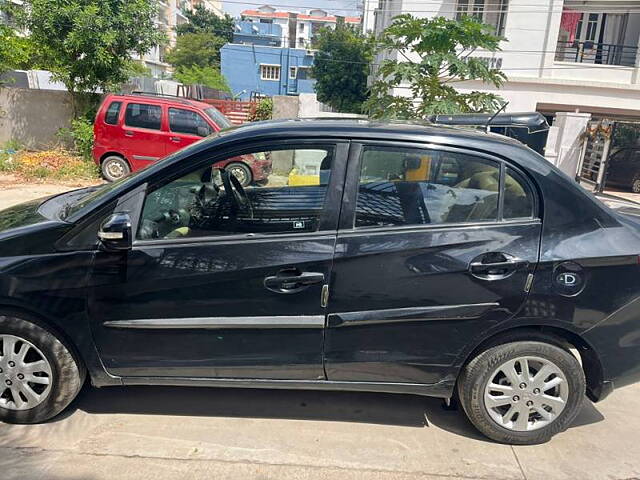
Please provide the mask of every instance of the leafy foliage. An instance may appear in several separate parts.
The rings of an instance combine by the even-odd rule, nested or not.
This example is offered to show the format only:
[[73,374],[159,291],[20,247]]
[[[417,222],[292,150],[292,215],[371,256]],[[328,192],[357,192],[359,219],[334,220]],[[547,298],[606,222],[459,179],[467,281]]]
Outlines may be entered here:
[[[384,54],[388,57],[379,66],[376,73],[376,79],[371,89],[371,96],[364,106],[372,117],[421,118],[431,114],[444,114],[492,112],[502,107],[503,101],[498,95],[478,91],[460,92],[453,87],[453,83],[471,80],[478,80],[496,87],[502,86],[507,77],[498,69],[491,68],[484,59],[472,56],[477,49],[492,52],[498,51],[501,38],[493,34],[493,27],[480,23],[473,18],[466,16],[457,21],[442,17],[430,18],[416,18],[409,14],[397,16],[391,25],[380,35],[377,51]],[[408,83],[407,96],[397,96],[392,93],[393,89]]]
[[[145,54],[154,46],[163,42],[167,37],[155,27],[156,4],[155,0],[76,0],[56,1],[46,0],[26,0],[18,20],[30,33],[31,39],[48,61],[47,67],[56,79],[62,82],[75,100],[75,92],[94,92],[99,89],[106,91],[114,89],[127,80],[131,67],[131,53]],[[74,101],[74,114],[78,114]]]
[[177,69],[194,66],[207,67],[219,64],[220,58],[220,49],[226,42],[225,38],[208,33],[187,33],[177,37],[176,44],[174,48],[166,54],[166,60]]
[[72,144],[75,152],[80,155],[87,161],[92,161],[92,150],[94,141],[93,128],[93,122],[84,118],[72,120],[70,128],[61,129],[58,133],[59,138]]
[[315,40],[315,46],[318,50],[315,57],[311,73],[316,80],[315,88],[318,96],[318,100],[341,112],[361,113],[363,103],[367,98],[367,78],[369,74],[369,66],[373,53],[373,43],[370,37],[349,26],[338,24],[335,29],[327,28],[321,29]]
[[12,69],[31,68],[31,60],[34,55],[34,46],[28,37],[22,37],[16,34],[13,28],[6,25],[0,24],[0,74]]
[[220,17],[211,11],[205,8],[204,4],[197,4],[194,9],[185,11],[188,22],[181,24],[176,27],[176,31],[179,36],[187,34],[202,33],[206,33],[221,37],[227,43],[233,41],[234,25],[234,19],[226,13],[224,17]]
[[218,68],[209,66],[201,67],[197,65],[195,65],[188,67],[182,67],[178,69],[174,75],[174,79],[186,85],[197,84],[204,85],[211,88],[229,92],[231,91],[224,77]]
[[272,118],[273,110],[273,102],[272,98],[268,97],[262,99],[258,101],[254,108],[250,111],[248,120],[251,122],[261,121],[265,120],[269,120]]
[[100,177],[99,170],[94,162],[84,160],[63,149],[57,149],[35,152],[23,150],[11,155],[0,155],[0,172],[14,174],[26,179],[50,179],[76,182],[97,181]]

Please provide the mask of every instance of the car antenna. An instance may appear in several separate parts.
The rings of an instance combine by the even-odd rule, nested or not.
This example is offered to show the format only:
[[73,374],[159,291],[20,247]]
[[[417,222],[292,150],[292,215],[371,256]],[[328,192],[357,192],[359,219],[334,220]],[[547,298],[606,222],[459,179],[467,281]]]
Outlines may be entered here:
[[508,101],[507,101],[489,118],[485,125],[486,131],[488,134],[490,131],[490,125],[492,121],[496,118],[498,114],[505,110],[509,103]]

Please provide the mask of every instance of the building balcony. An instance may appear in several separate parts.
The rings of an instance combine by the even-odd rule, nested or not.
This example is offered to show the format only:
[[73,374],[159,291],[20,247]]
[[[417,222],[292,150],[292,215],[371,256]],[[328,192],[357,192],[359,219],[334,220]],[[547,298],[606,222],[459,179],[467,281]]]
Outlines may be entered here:
[[634,67],[637,63],[639,49],[638,46],[634,46],[618,44],[598,43],[591,41],[559,41],[557,45],[555,61],[602,65]]

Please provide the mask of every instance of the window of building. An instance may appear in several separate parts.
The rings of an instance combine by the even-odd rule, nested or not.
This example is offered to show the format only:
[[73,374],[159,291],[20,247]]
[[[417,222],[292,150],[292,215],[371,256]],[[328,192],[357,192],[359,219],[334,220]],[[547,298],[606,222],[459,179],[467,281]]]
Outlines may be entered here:
[[298,67],[297,75],[297,79],[302,80],[304,80],[312,78],[311,76],[310,69],[309,67]]
[[[365,148],[362,155],[358,197],[356,207],[355,227],[390,226],[458,223],[499,221],[500,163],[469,155],[436,150],[425,150],[379,147]],[[529,218],[533,215],[533,196],[526,183],[515,171],[508,169],[504,192],[504,219]]]
[[134,127],[159,130],[161,126],[161,107],[156,105],[129,103],[127,106],[125,113],[125,126]]
[[178,108],[169,108],[169,127],[172,132],[200,136],[204,137],[212,133],[212,130],[208,123],[197,113],[192,111]]
[[281,69],[280,65],[260,64],[260,74],[262,80],[267,80],[280,81],[280,69]]
[[289,79],[296,79],[297,77],[297,67],[293,66],[294,67],[290,67],[289,72]]
[[508,9],[508,0],[457,0],[456,19],[460,19],[464,16],[470,16],[495,28],[495,33],[500,36],[504,34],[506,20],[506,16]]
[[[288,146],[265,151],[257,151],[226,159],[195,170],[148,193],[145,201],[137,235],[138,239],[170,239],[257,233],[275,234],[313,232],[319,230],[334,157],[334,146],[317,145],[296,147]],[[243,172],[249,172],[249,179],[241,177]]]
[[122,102],[112,102],[109,106],[105,115],[105,123],[113,125],[117,125],[121,106]]

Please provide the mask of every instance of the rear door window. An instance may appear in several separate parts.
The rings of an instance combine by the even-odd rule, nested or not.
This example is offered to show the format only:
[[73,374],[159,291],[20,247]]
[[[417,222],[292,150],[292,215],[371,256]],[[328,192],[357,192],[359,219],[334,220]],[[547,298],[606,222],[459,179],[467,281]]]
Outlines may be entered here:
[[149,129],[160,130],[161,126],[161,106],[138,103],[129,103],[126,108],[125,117],[125,125],[131,127],[135,127]]
[[[361,157],[355,220],[355,227],[398,226],[489,222],[507,219],[532,218],[534,214],[534,197],[530,186],[519,173],[507,166],[504,172],[504,187],[501,186],[501,163],[470,154],[440,150],[387,147],[364,147]],[[503,199],[502,217],[500,213],[500,201],[502,195]]]

